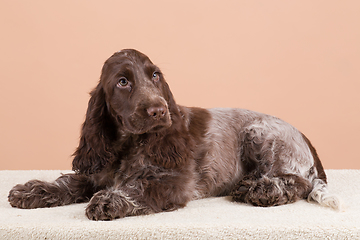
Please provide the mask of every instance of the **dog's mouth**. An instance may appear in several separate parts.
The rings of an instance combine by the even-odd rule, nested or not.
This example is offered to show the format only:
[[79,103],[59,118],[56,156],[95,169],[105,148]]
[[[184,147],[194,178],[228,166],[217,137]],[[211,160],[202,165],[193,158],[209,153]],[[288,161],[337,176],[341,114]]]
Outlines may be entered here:
[[145,118],[137,114],[135,114],[131,115],[128,119],[123,122],[128,131],[134,134],[138,134],[151,133],[159,132],[165,129],[167,129],[172,126],[172,121],[169,113],[166,113],[164,117],[160,119]]
[[167,122],[169,123],[156,125],[147,131],[147,132],[151,132],[151,133],[155,132],[159,132],[170,127],[171,127],[172,123],[171,121]]

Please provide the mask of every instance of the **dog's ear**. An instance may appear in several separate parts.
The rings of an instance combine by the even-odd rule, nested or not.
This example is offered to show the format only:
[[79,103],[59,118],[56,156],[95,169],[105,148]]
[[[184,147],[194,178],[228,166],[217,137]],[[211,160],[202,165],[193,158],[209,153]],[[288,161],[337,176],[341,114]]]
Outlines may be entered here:
[[89,175],[100,171],[108,164],[113,162],[115,158],[111,144],[116,138],[117,131],[115,123],[110,114],[106,105],[105,93],[102,86],[101,81],[91,93],[91,97],[89,101],[85,120],[82,127],[79,146],[73,155],[74,157],[72,165],[73,165],[73,170],[79,173]]
[[165,100],[167,101],[169,110],[173,113],[178,111],[177,105],[174,98],[169,86],[165,80],[164,79],[162,86],[162,90]]

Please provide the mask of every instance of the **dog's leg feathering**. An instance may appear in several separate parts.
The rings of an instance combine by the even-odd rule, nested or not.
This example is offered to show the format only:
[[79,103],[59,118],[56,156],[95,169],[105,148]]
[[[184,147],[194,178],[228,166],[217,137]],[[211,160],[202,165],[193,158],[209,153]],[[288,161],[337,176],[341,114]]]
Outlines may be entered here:
[[74,174],[65,174],[60,177],[51,183],[38,180],[32,180],[24,184],[19,184],[12,188],[9,194],[8,199],[12,207],[28,209],[59,206],[88,201],[93,192],[86,176]]

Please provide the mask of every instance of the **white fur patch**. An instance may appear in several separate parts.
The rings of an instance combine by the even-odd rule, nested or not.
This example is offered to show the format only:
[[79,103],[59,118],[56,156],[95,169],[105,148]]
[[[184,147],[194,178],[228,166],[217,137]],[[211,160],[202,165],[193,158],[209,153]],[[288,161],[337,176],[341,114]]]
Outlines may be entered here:
[[327,187],[326,183],[325,183],[320,179],[315,179],[313,182],[313,188],[311,192],[308,197],[308,201],[312,200],[318,202],[320,205],[332,208],[336,210],[341,210],[341,203],[338,197],[329,193]]

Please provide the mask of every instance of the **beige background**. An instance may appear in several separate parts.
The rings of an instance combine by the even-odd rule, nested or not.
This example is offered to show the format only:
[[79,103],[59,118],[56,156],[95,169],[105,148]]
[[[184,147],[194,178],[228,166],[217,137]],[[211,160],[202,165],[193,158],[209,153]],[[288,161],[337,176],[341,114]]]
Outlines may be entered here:
[[71,0],[53,1],[12,1],[0,0],[0,84],[1,101],[0,106],[0,169],[71,169],[71,155],[78,144],[79,132],[87,107],[88,93],[97,83],[103,62],[114,52],[124,48],[135,48],[145,53],[162,69],[179,105],[213,107],[236,107],[250,109],[274,115],[288,121],[307,135],[316,147],[326,168],[360,168],[359,148],[360,88],[360,1],[355,0],[343,1],[217,1],[213,0],[163,1],[75,1]]

